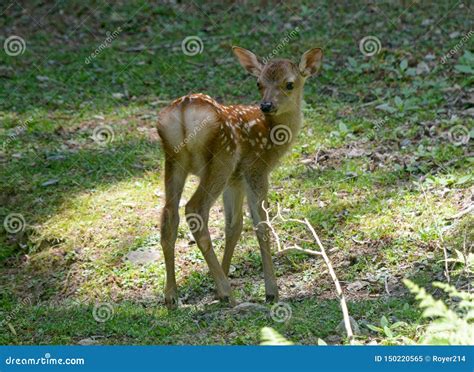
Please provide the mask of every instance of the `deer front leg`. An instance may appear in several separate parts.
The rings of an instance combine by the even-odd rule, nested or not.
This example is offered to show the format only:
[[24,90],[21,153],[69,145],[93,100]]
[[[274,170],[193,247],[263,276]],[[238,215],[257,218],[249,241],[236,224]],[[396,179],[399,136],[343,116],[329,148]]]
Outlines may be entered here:
[[266,224],[261,223],[266,218],[262,203],[267,203],[268,181],[268,174],[254,174],[254,175],[247,177],[247,194],[248,202],[261,253],[265,284],[266,300],[270,302],[278,301],[278,288],[274,271],[270,246],[269,228]]

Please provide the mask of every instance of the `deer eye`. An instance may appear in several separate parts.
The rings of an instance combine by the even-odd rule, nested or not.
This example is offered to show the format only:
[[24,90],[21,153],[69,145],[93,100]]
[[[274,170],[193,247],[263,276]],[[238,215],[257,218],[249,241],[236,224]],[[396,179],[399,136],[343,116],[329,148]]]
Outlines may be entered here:
[[288,90],[292,90],[294,87],[294,83],[292,82],[288,82],[286,85],[286,89]]

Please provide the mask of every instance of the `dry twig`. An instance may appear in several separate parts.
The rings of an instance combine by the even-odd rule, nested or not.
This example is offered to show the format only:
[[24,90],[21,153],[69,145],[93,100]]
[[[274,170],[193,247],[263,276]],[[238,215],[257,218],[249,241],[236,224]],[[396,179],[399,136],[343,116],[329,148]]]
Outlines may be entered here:
[[[277,203],[277,213],[271,220],[269,214],[270,208],[266,209],[264,204],[261,205],[264,210],[266,215],[266,221],[260,222],[267,225],[272,233],[277,243],[277,255],[282,255],[292,251],[296,251],[315,256],[321,256],[323,259],[328,269],[330,275],[335,285],[337,297],[338,297],[343,315],[344,324],[348,338],[352,340],[354,336],[352,329],[348,310],[344,294],[331,262],[320,240],[318,235],[313,227],[307,219],[302,220],[296,219],[285,219],[281,214],[280,206]],[[280,239],[272,223],[277,219],[279,219],[287,223],[287,221],[300,223],[306,226],[311,233],[319,249],[319,251],[309,249],[305,249],[297,245],[282,249]]]

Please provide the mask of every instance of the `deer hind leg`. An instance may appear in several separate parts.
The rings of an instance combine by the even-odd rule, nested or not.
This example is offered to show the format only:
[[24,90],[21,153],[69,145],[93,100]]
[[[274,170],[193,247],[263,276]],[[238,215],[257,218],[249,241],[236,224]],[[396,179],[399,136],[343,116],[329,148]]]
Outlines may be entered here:
[[242,181],[237,180],[229,184],[224,191],[223,197],[225,216],[225,248],[222,263],[222,268],[227,277],[228,276],[231,261],[235,247],[241,234],[243,225],[243,210],[242,212],[244,194]]
[[267,203],[266,199],[268,190],[268,178],[267,174],[247,176],[247,198],[256,234],[259,244],[261,253],[264,276],[266,297],[267,302],[273,302],[278,300],[278,289],[273,266],[270,244],[269,229],[267,225],[261,222],[266,220],[265,212],[262,206],[262,203]]
[[223,190],[232,171],[227,163],[222,164],[219,160],[213,159],[207,168],[196,191],[186,206],[186,218],[191,231],[206,261],[212,276],[216,284],[217,295],[219,299],[225,302],[229,302],[233,305],[234,301],[231,295],[231,290],[230,283],[217,259],[216,255],[213,249],[208,227],[209,213],[211,207]]
[[175,244],[177,236],[177,231],[179,223],[179,203],[187,174],[181,166],[175,161],[171,159],[166,159],[165,166],[165,191],[166,199],[161,218],[161,244],[164,256],[166,269],[165,304],[170,308],[175,308],[177,305],[177,289],[175,275]]

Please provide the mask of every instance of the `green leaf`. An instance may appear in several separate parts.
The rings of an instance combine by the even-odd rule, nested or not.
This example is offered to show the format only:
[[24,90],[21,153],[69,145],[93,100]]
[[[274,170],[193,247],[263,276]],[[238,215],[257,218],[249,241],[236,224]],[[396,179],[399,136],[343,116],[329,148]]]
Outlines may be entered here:
[[344,122],[340,121],[338,125],[338,127],[339,131],[344,132],[348,132],[348,128]]
[[414,76],[418,75],[416,73],[416,68],[408,68],[406,71],[406,75],[410,76]]
[[269,327],[265,327],[261,329],[261,341],[260,345],[271,345],[280,346],[289,345],[293,345],[293,343],[289,341],[275,330]]
[[15,329],[11,323],[7,323],[7,325],[11,332],[16,336],[17,336],[17,333]]
[[397,111],[397,110],[388,104],[386,103],[379,105],[375,107],[375,109],[385,111],[391,113],[393,113]]
[[317,345],[322,346],[327,346],[327,344],[323,339],[319,338],[318,337],[317,344]]
[[456,184],[459,185],[463,184],[469,181],[473,178],[473,176],[469,174],[470,175],[466,175],[461,177],[457,179]]
[[388,326],[384,326],[384,331],[385,335],[389,338],[393,338],[394,336],[393,332],[391,330]]
[[349,62],[350,66],[355,67],[357,67],[357,63],[358,64],[356,60],[352,57],[348,57],[347,60],[348,58],[348,64]]
[[383,327],[387,327],[389,324],[388,319],[384,316],[382,316],[380,322],[381,326]]
[[406,69],[408,66],[408,61],[407,59],[403,59],[400,64],[400,67],[402,71],[406,70]]
[[407,324],[408,323],[402,322],[397,322],[393,324],[389,327],[393,330]]
[[402,99],[398,96],[396,96],[394,100],[395,104],[398,108],[402,108],[403,107],[403,103]]
[[468,64],[474,65],[474,54],[470,52],[470,51],[466,49],[464,52],[463,56],[460,59],[461,62],[465,64],[470,65]]
[[465,65],[455,65],[455,70],[456,70],[462,73],[470,74],[474,74],[474,69],[472,67]]
[[368,328],[373,331],[380,333],[384,332],[383,331],[383,329],[379,327],[375,326],[371,324],[366,324],[367,328]]

